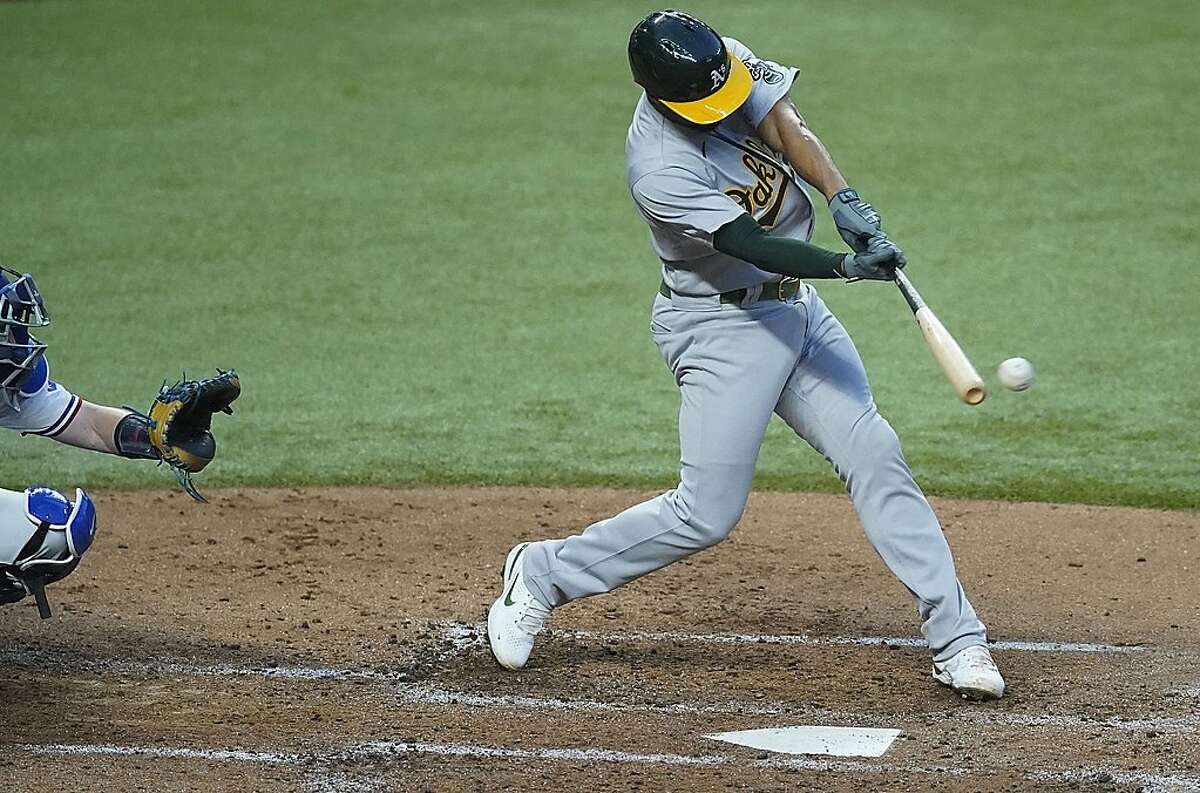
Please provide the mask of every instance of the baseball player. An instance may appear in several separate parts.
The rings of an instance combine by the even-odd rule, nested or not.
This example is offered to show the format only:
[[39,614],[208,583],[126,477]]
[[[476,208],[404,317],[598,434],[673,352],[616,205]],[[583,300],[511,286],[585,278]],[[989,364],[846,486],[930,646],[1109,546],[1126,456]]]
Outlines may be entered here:
[[[876,409],[860,357],[845,330],[807,281],[820,278],[890,280],[905,263],[903,252],[881,231],[879,215],[849,187],[830,155],[787,96],[798,70],[757,58],[746,46],[687,14],[667,10],[650,14],[635,26],[627,48],[634,81],[643,88],[626,140],[627,177],[633,201],[650,231],[650,244],[662,262],[662,282],[652,310],[651,335],[680,388],[681,481],[674,489],[564,539],[519,544],[510,551],[503,567],[503,589],[487,615],[490,646],[499,665],[515,670],[524,666],[550,610],[580,598],[604,593],[723,540],[738,522],[747,500],[759,447],[772,412],[829,460],[845,484],[866,533],[878,554],[914,597],[933,658],[933,678],[968,698],[995,699],[1003,695],[1004,682],[987,648],[986,631],[958,581],[951,553],[934,513],[905,463],[895,431]],[[809,244],[815,213],[806,185],[822,192],[850,253],[834,252]]]
[[[45,345],[30,332],[51,322],[41,294],[31,276],[0,266],[0,426],[26,434],[44,436],[72,446],[138,459],[151,459],[169,464],[187,493],[203,501],[191,482],[191,474],[203,469],[215,456],[215,442],[209,429],[214,411],[232,412],[229,406],[241,392],[236,372],[219,372],[216,378],[181,382],[161,390],[147,416],[130,409],[97,405],[82,399],[51,379]],[[33,594],[43,619],[51,615],[44,587],[72,573],[92,542],[97,526],[95,506],[86,492],[76,488],[73,501],[50,487],[32,486],[22,491],[0,490],[0,603],[11,603]]]

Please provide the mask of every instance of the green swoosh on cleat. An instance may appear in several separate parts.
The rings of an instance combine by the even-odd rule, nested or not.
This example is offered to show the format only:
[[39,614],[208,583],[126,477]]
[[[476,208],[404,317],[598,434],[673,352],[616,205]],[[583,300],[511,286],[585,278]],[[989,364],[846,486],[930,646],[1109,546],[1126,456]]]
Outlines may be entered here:
[[[519,578],[515,577],[505,596],[504,605],[507,607],[514,605],[511,596],[513,590]],[[527,545],[521,548],[513,559],[511,571],[515,571],[517,564]]]

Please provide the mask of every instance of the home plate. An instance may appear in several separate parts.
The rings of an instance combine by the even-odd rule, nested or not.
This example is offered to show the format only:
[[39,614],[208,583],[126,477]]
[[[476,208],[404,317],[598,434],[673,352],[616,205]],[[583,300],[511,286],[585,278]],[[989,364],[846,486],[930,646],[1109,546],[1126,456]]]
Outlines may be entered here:
[[791,754],[874,757],[882,756],[900,734],[901,730],[851,727],[793,726],[789,727],[724,732],[704,736],[712,739],[766,751]]

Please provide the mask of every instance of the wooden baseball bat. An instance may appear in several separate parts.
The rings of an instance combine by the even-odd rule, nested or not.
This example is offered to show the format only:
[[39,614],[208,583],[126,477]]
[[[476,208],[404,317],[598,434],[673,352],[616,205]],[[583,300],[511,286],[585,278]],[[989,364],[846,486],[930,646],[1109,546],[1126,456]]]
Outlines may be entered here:
[[969,405],[979,405],[987,395],[985,384],[955,339],[925,302],[920,294],[902,270],[895,270],[895,281],[901,293],[912,310],[926,342],[940,367],[962,401]]

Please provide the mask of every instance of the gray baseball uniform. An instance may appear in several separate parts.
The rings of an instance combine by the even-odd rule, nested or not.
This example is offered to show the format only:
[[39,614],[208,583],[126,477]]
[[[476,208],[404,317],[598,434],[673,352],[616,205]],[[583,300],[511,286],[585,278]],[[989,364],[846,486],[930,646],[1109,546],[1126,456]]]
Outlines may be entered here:
[[[957,579],[952,556],[936,517],[905,463],[895,432],[876,409],[861,360],[846,331],[811,287],[803,283],[792,299],[759,301],[763,284],[781,278],[712,249],[712,234],[747,211],[774,234],[807,240],[812,230],[813,206],[800,179],[757,136],[757,125],[788,91],[797,71],[757,58],[737,40],[725,39],[727,46],[746,63],[755,81],[750,96],[738,111],[713,129],[690,129],[667,121],[642,95],[627,136],[628,178],[633,199],[648,225],[671,297],[658,296],[652,311],[651,334],[680,388],[681,475],[679,487],[593,525],[577,536],[531,544],[524,555],[523,575],[534,595],[551,607],[610,590],[725,539],[743,513],[763,435],[773,412],[830,461],[847,488],[868,538],[882,559],[914,597],[935,662],[947,659],[968,646],[986,643],[986,633]],[[741,304],[720,301],[720,293],[746,288]]]

